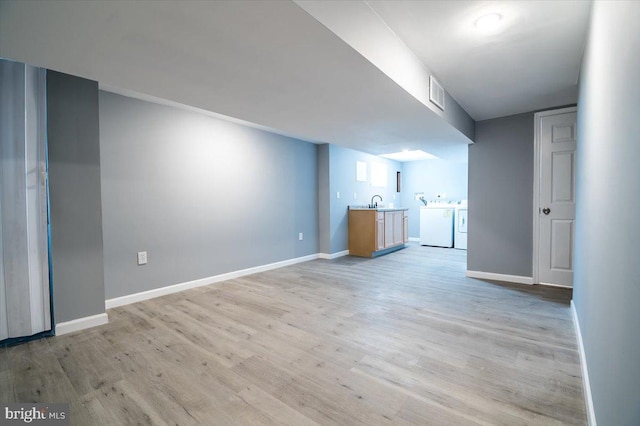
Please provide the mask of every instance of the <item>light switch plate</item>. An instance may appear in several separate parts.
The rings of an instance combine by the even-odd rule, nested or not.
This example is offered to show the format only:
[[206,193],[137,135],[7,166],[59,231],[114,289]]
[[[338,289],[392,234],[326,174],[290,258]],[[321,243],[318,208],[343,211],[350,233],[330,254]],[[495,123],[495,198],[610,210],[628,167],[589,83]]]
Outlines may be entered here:
[[143,252],[138,252],[137,255],[138,265],[143,265],[147,264],[147,252],[145,251],[141,251]]
[[302,241],[303,239],[303,234],[301,231],[299,234],[299,240]]
[[339,199],[340,199],[340,192],[337,192],[336,194],[336,198]]

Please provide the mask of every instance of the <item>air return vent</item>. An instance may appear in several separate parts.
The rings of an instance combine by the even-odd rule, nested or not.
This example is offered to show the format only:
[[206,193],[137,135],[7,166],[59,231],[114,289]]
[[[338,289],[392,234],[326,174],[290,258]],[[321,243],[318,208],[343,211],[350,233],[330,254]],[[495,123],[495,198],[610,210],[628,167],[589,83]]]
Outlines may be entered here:
[[429,97],[431,102],[444,111],[445,109],[445,94],[444,90],[440,84],[436,80],[433,76],[430,76],[430,84]]

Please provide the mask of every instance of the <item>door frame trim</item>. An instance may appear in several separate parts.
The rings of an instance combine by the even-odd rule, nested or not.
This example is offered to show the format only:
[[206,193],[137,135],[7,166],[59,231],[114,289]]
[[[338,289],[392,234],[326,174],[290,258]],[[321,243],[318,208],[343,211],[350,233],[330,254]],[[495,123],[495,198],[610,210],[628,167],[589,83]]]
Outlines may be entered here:
[[540,238],[539,232],[540,224],[540,186],[541,168],[540,129],[541,119],[544,117],[573,112],[577,112],[577,106],[569,107],[539,112],[534,113],[534,168],[533,191],[533,232],[532,271],[533,284],[541,284],[539,280],[539,250],[540,246],[539,242]]

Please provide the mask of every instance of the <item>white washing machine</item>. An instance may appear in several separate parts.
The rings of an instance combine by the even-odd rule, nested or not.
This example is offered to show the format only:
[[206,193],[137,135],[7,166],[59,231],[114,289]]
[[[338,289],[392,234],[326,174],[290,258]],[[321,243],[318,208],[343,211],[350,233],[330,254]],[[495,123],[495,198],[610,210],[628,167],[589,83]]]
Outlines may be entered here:
[[444,247],[450,248],[453,247],[454,215],[455,217],[455,204],[448,202],[429,202],[426,206],[422,206],[420,212],[420,245]]
[[455,205],[455,231],[454,246],[456,249],[460,249],[467,250],[467,237],[468,215],[468,205],[467,200],[463,200],[459,203]]

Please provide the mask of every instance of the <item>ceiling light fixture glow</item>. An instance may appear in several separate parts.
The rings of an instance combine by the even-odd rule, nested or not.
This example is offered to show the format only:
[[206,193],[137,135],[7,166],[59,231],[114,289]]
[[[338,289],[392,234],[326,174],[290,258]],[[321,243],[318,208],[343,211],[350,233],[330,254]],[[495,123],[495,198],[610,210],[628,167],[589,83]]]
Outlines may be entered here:
[[495,13],[490,13],[479,18],[475,21],[475,25],[479,30],[487,32],[493,31],[497,29],[502,19],[502,15]]
[[424,160],[438,159],[438,157],[424,151],[420,150],[405,150],[401,152],[379,155],[382,157],[402,162]]

